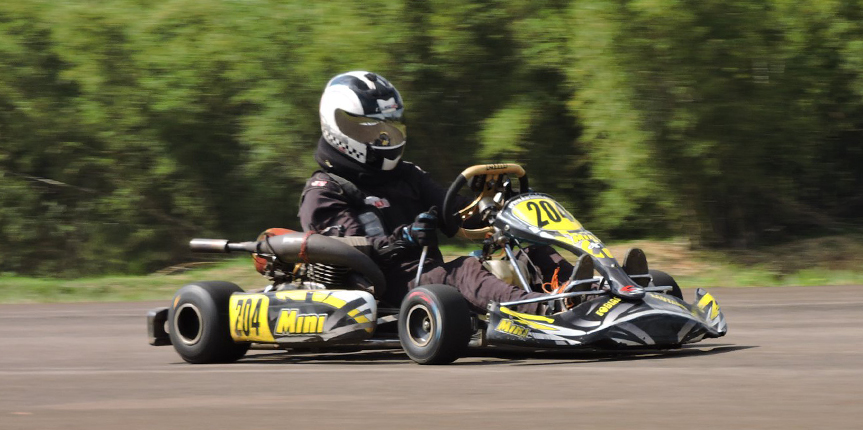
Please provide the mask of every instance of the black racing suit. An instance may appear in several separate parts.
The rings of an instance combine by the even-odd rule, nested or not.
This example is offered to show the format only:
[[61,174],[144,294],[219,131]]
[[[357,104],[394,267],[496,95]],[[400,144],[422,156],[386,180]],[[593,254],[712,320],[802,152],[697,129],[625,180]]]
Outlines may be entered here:
[[[390,252],[396,241],[390,237],[397,228],[411,224],[419,214],[434,206],[442,208],[446,190],[433,181],[430,175],[412,163],[402,162],[392,171],[388,172],[386,181],[350,181],[366,198],[367,204],[374,205],[383,224],[383,234],[368,237],[373,249],[372,256],[382,269],[387,281],[387,289],[382,301],[397,307],[410,288],[414,287],[414,281],[421,253],[421,247],[406,247]],[[528,293],[497,278],[485,269],[477,258],[461,257],[445,263],[438,247],[430,247],[424,265],[420,284],[446,284],[456,287],[476,311],[484,312],[489,300],[503,302],[542,296],[537,292]],[[338,181],[344,179],[339,175],[317,170],[307,182],[300,203],[299,216],[304,231],[325,231],[328,227],[339,226],[327,234],[350,236],[367,236],[360,214],[362,209]],[[547,282],[554,267],[561,266],[564,272],[571,272],[571,266],[549,247],[539,247],[529,255],[537,267],[551,269],[542,271]],[[519,307],[523,312],[536,312],[540,305],[532,304]],[[455,232],[448,232],[451,237]]]

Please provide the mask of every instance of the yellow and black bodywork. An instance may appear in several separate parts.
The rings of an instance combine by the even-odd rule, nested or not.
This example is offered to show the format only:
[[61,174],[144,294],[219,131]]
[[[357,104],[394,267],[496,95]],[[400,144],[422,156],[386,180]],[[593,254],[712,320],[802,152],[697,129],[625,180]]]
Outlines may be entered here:
[[260,293],[236,293],[231,295],[229,305],[230,336],[236,342],[275,343],[346,343],[364,340],[370,337],[375,329],[377,309],[375,299],[369,292],[351,290],[302,290],[298,289]]
[[[529,292],[537,290],[520,268],[512,248],[539,245],[565,249],[587,264],[589,276],[576,279],[577,272],[573,272],[573,277],[549,296],[502,303],[491,302],[488,306],[485,339],[489,344],[508,344],[539,348],[624,346],[671,347],[722,336],[728,331],[725,319],[715,299],[706,291],[698,289],[694,304],[686,303],[673,279],[663,272],[649,270],[645,262],[622,266],[598,237],[589,231],[562,205],[549,195],[529,190],[526,172],[520,166],[509,164],[473,166],[463,171],[452,184],[447,192],[442,211],[446,224],[462,225],[463,221],[481,219],[487,224],[483,228],[461,229],[462,236],[483,241],[483,250],[479,257],[486,261],[494,259],[497,250],[503,250],[519,284]],[[579,296],[578,304],[570,309],[543,315],[520,313],[514,310],[521,305],[545,301],[547,308],[560,309],[565,301]],[[477,196],[472,203],[462,208],[455,207],[457,194],[467,185]],[[663,273],[663,282],[675,285],[654,285],[652,272]],[[513,178],[518,178],[519,192],[514,191]],[[594,269],[599,276],[593,277]]]
[[579,305],[569,311],[547,316],[520,313],[496,303],[489,304],[486,338],[490,344],[505,344],[549,348],[594,346],[599,347],[670,347],[697,342],[705,338],[716,338],[724,335],[727,329],[724,317],[714,297],[702,289],[697,289],[695,302],[691,304],[671,295],[648,291],[641,300],[627,300],[609,295],[603,295]]
[[233,348],[227,345],[271,344],[286,348],[318,347],[322,345],[360,344],[373,336],[376,330],[378,307],[372,294],[359,290],[296,289],[262,292],[244,292],[235,285],[217,281],[206,281],[187,285],[177,292],[171,306],[153,309],[148,313],[147,320],[150,344],[157,346],[173,344],[183,358],[191,362],[211,362],[220,360],[199,358],[197,349],[209,345],[213,348]]
[[539,347],[596,346],[674,346],[722,336],[727,332],[725,319],[715,299],[703,289],[698,289],[694,303],[690,304],[678,297],[660,292],[655,286],[642,287],[626,272],[603,243],[576,220],[562,205],[546,194],[530,192],[520,194],[506,202],[494,221],[496,226],[510,237],[525,243],[552,245],[565,249],[578,256],[589,257],[600,275],[598,283],[604,290],[568,311],[549,316],[522,314],[494,302],[489,305],[489,323],[486,334],[489,343],[516,344]]

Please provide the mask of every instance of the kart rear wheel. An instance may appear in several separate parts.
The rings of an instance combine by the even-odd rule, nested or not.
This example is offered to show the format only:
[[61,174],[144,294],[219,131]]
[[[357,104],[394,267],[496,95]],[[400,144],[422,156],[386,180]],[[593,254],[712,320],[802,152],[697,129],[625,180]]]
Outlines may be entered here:
[[411,290],[401,305],[398,321],[398,329],[400,342],[407,355],[414,361],[420,364],[447,364],[454,361],[465,353],[472,334],[470,312],[466,301],[456,288],[446,285],[428,285]]
[[169,336],[176,351],[185,361],[196,364],[233,362],[243,357],[250,347],[250,343],[235,343],[230,335],[228,312],[230,296],[235,292],[244,291],[234,283],[219,281],[205,281],[186,285],[176,293],[168,314]]
[[658,270],[654,270],[652,269],[648,271],[652,278],[652,286],[671,286],[673,288],[665,293],[683,300],[683,297],[681,289],[676,282],[672,276],[665,272]]

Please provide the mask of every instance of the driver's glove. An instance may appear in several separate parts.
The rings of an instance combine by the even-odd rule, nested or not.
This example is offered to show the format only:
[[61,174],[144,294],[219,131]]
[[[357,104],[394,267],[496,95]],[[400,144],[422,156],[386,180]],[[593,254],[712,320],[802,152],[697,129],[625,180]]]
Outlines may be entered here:
[[438,224],[437,215],[437,208],[433,206],[429,210],[418,215],[413,223],[402,227],[400,231],[401,240],[410,245],[419,247],[428,246],[436,246],[438,242],[436,232]]
[[403,255],[407,252],[416,252],[417,248],[428,245],[433,247],[437,245],[437,241],[436,230],[438,225],[437,220],[437,210],[433,206],[429,211],[419,214],[413,223],[396,228],[391,235],[385,238],[374,238],[373,248],[377,259],[381,264],[390,264],[395,257]]

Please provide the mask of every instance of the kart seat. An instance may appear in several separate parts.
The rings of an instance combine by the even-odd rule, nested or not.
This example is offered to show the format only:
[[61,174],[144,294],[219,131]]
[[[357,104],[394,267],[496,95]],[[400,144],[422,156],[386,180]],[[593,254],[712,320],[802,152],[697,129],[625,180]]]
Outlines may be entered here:
[[[482,263],[483,267],[497,277],[507,283],[518,286],[520,285],[517,274],[508,260],[493,260],[487,260]],[[517,263],[520,270],[525,274],[530,274],[527,264],[523,261],[518,260]]]
[[627,252],[624,258],[622,266],[623,270],[641,287],[647,287],[651,279],[649,272],[648,265],[645,253],[640,248],[630,248]]

